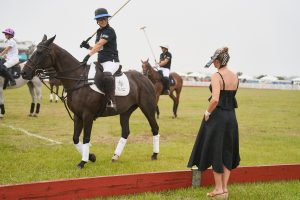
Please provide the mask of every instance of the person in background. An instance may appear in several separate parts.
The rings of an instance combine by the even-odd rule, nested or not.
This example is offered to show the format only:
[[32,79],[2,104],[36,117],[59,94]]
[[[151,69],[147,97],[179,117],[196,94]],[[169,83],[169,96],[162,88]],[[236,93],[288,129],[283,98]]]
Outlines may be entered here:
[[158,64],[157,62],[158,67],[158,71],[162,71],[161,72],[163,76],[164,94],[169,94],[169,89],[170,81],[169,77],[171,65],[172,58],[172,54],[170,53],[168,49],[169,49],[168,45],[160,45],[162,52],[160,55],[160,60]]
[[209,100],[208,107],[204,113],[202,122],[188,163],[188,167],[197,166],[199,171],[203,171],[212,166],[213,173],[215,184],[214,190],[206,194],[209,197],[214,197],[224,195],[228,196],[228,186],[227,186],[231,170],[235,169],[240,163],[239,147],[238,124],[236,117],[235,110],[237,107],[237,102],[235,97],[238,87],[238,77],[229,69],[227,64],[230,58],[227,46],[226,47],[216,50],[209,63],[204,67],[208,67],[213,63],[218,72],[214,73],[211,78],[210,90],[212,94]]
[[96,42],[93,47],[89,45],[86,41],[83,41],[80,46],[90,50],[89,54],[83,59],[83,63],[87,63],[88,60],[93,54],[98,53],[98,61],[103,67],[103,73],[104,91],[109,100],[106,107],[117,111],[115,97],[115,82],[113,74],[119,69],[119,59],[117,47],[117,37],[115,32],[113,28],[109,25],[108,21],[108,17],[112,17],[108,13],[108,11],[104,8],[100,8],[95,11],[95,19],[100,27],[97,31]]
[[6,80],[10,81],[10,86],[12,86],[16,85],[15,79],[13,77],[9,72],[8,69],[9,68],[15,65],[19,62],[18,51],[17,45],[15,39],[14,41],[14,37],[15,33],[13,29],[9,28],[8,28],[1,32],[5,35],[6,40],[5,43],[6,47],[4,49],[0,54],[1,61],[3,57],[3,61],[0,64],[0,73]]

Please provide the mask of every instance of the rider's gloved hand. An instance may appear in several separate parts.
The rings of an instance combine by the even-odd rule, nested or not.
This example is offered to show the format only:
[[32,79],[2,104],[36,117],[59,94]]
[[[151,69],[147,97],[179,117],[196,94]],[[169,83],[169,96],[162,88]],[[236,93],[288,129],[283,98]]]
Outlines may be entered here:
[[82,64],[87,64],[87,60],[88,61],[90,57],[89,53],[88,55],[86,55],[82,62]]
[[87,41],[83,41],[80,45],[80,48],[85,47],[83,48],[89,49],[90,47],[90,46]]

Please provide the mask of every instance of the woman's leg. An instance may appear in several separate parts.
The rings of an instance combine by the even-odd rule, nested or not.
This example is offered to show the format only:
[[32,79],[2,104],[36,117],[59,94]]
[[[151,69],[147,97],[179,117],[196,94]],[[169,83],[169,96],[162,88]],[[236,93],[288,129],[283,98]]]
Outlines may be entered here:
[[213,174],[215,183],[215,187],[213,191],[209,193],[207,193],[207,197],[208,196],[212,197],[217,195],[225,193],[223,191],[223,183],[222,179],[223,173],[218,173],[214,171],[213,170]]
[[222,184],[223,192],[226,193],[228,192],[228,190],[227,186],[230,175],[230,170],[228,169],[223,165],[224,174],[223,172],[222,177]]

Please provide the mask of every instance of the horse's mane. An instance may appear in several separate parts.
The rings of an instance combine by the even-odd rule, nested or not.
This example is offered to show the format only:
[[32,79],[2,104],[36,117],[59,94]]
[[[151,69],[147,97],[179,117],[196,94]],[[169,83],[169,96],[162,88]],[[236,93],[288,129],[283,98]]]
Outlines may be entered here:
[[52,43],[53,47],[59,50],[60,53],[65,56],[66,55],[67,55],[73,59],[74,60],[78,62],[80,62],[80,61],[76,59],[73,55],[63,48],[58,45],[54,43]]

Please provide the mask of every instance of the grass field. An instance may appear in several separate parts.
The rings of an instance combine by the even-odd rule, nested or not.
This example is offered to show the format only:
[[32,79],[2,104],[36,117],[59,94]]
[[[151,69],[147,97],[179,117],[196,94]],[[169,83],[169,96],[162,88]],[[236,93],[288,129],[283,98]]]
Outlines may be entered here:
[[[91,141],[92,145],[91,149],[97,156],[97,163],[88,163],[83,171],[76,169],[76,164],[80,161],[81,157],[72,144],[73,125],[62,103],[49,103],[49,92],[43,87],[43,97],[40,116],[36,118],[27,117],[31,101],[27,87],[17,89],[5,91],[5,98],[6,114],[4,119],[0,121],[0,184],[8,184],[67,178],[86,177],[130,173],[165,171],[176,170],[186,170],[186,166],[200,123],[203,114],[208,104],[207,99],[210,95],[207,88],[198,88],[184,87],[182,93],[177,119],[171,119],[171,112],[172,108],[171,99],[165,96],[161,97],[159,104],[161,113],[158,123],[160,127],[161,145],[159,160],[155,161],[149,160],[152,153],[152,135],[146,119],[138,109],[132,116],[130,122],[131,134],[122,155],[117,163],[111,163],[111,156],[120,137],[121,130],[118,117],[100,118],[94,122]],[[239,121],[241,166],[293,163],[300,163],[300,91],[295,91],[240,89],[237,95],[238,102],[237,117]],[[233,194],[254,197],[261,200],[263,196],[269,197],[282,197],[281,199],[292,199],[289,195],[299,191],[300,185],[299,181],[290,181],[292,182],[235,185],[231,187]],[[200,189],[187,189],[170,192],[123,197],[133,199],[187,199],[180,196],[187,194],[192,200],[203,196],[208,189],[202,188]],[[20,129],[63,143],[57,144],[24,134]],[[271,196],[268,191],[271,190]]]

